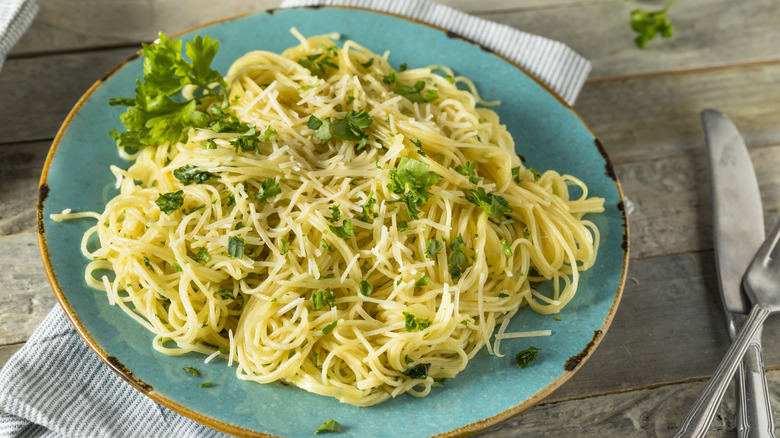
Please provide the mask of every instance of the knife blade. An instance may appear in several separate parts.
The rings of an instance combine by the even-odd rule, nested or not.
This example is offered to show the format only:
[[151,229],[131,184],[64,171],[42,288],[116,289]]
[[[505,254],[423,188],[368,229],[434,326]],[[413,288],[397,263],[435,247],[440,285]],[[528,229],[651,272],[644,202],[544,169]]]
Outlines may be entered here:
[[[730,120],[718,111],[709,109],[701,113],[702,122],[709,161],[712,198],[714,244],[719,286],[726,316],[728,333],[732,341],[751,308],[750,301],[741,289],[742,278],[756,251],[764,240],[765,234],[762,203],[758,183],[749,153],[739,132]],[[736,377],[738,404],[738,433],[740,437],[774,437],[774,427],[761,350],[761,331],[753,339]]]

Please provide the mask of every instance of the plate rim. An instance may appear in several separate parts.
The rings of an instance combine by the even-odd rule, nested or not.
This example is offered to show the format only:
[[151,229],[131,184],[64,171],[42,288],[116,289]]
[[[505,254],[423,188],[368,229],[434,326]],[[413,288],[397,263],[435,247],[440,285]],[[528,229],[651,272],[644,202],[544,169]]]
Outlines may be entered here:
[[[276,11],[302,9],[337,9],[356,10],[394,17],[422,25],[444,33],[450,38],[457,38],[507,62],[538,84],[569,111],[574,114],[593,137],[594,143],[604,160],[607,176],[614,182],[619,198],[617,208],[622,216],[623,242],[621,247],[623,254],[621,272],[615,295],[601,329],[594,331],[593,340],[585,346],[574,369],[568,370],[532,396],[497,414],[449,431],[442,432],[433,436],[439,438],[459,437],[479,432],[509,420],[536,405],[556,391],[572,377],[590,358],[605,336],[612,323],[623,294],[626,282],[630,250],[630,230],[625,197],[621,184],[615,173],[613,164],[595,133],[578,112],[557,93],[531,72],[499,53],[477,42],[442,27],[418,19],[390,12],[367,8],[343,5],[311,5],[288,8],[275,8],[244,13],[202,23],[170,35],[171,39],[206,27],[239,19],[253,15],[272,14]],[[60,306],[79,335],[104,364],[142,394],[165,407],[205,426],[224,432],[245,437],[264,437],[277,438],[277,436],[234,425],[188,408],[154,391],[152,387],[138,378],[115,357],[108,355],[87,330],[70,304],[58,281],[52,265],[45,234],[43,208],[49,192],[48,177],[51,163],[65,132],[80,109],[98,88],[123,67],[141,56],[143,50],[139,49],[136,53],[122,61],[90,86],[73,106],[55,135],[43,166],[39,183],[36,209],[38,246],[47,278]]]

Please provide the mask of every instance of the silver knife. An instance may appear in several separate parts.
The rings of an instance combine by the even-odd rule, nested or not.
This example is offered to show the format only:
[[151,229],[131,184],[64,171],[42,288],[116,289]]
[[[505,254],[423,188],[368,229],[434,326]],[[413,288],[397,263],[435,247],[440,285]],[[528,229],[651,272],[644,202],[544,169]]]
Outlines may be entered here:
[[[756,251],[761,245],[765,237],[762,202],[752,162],[744,142],[736,128],[727,117],[717,111],[709,109],[701,113],[710,166],[715,254],[721,295],[726,315],[728,333],[733,340],[751,308],[749,300],[741,288],[742,278]],[[738,433],[740,437],[774,437],[774,427],[761,349],[761,329],[752,340],[735,380],[738,402]]]

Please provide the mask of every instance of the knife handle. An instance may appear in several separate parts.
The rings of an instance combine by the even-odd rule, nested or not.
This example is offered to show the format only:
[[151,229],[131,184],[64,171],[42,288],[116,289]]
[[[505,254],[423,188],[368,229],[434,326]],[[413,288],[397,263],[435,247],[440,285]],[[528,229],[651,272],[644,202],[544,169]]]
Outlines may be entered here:
[[741,367],[743,374],[737,383],[742,385],[741,394],[738,387],[739,406],[742,411],[738,413],[742,422],[738,432],[739,438],[774,438],[774,425],[761,348],[761,331],[760,328],[751,341],[749,345]]

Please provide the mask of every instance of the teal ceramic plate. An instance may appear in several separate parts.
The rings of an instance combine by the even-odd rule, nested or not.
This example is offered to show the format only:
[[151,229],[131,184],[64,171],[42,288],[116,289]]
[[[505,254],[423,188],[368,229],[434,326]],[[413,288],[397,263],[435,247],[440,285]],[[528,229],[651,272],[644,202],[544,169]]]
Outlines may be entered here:
[[[187,41],[197,34],[214,36],[222,44],[214,64],[224,73],[232,61],[249,50],[261,49],[279,52],[298,43],[288,30],[293,26],[308,36],[336,31],[380,54],[389,49],[391,64],[415,66],[443,64],[472,79],[486,100],[499,99],[503,102],[496,110],[516,140],[518,152],[537,170],[554,169],[577,176],[586,182],[593,195],[605,198],[606,212],[592,217],[602,234],[597,264],[583,275],[580,289],[572,302],[562,311],[560,321],[522,309],[512,321],[513,330],[552,330],[552,336],[532,340],[534,346],[543,348],[538,360],[525,370],[514,365],[514,353],[529,346],[529,340],[507,340],[502,343],[503,359],[480,352],[461,375],[421,399],[405,395],[370,408],[358,408],[282,384],[261,385],[237,380],[234,371],[218,359],[204,366],[201,356],[166,357],[152,350],[151,335],[106,300],[104,295],[87,287],[82,276],[87,262],[78,247],[83,233],[92,224],[88,219],[56,223],[48,217],[69,207],[75,211],[100,211],[115,192],[109,165],[129,166],[119,158],[108,132],[122,127],[118,117],[123,109],[108,106],[108,97],[132,96],[136,79],[141,73],[141,59],[130,60],[91,88],[68,117],[55,140],[42,176],[39,206],[39,226],[42,254],[54,291],[72,323],[102,360],[137,388],[161,404],[216,429],[239,435],[310,436],[327,417],[341,422],[343,437],[462,435],[486,428],[532,407],[567,381],[591,354],[613,318],[622,290],[628,261],[628,233],[621,189],[597,139],[574,111],[530,75],[500,56],[443,30],[392,15],[350,8],[302,8],[255,14],[212,24],[179,36]],[[212,388],[200,388],[181,367],[197,365],[205,380],[216,382]]]

